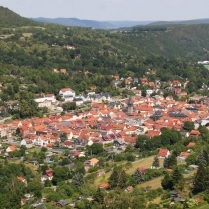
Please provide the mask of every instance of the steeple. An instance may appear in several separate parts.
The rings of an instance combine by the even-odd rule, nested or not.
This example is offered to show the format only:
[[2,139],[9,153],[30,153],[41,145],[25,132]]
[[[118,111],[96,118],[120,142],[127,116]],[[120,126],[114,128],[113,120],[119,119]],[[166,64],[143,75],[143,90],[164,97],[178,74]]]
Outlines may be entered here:
[[127,103],[128,109],[128,114],[132,114],[133,112],[133,101],[131,97],[129,97],[129,99]]

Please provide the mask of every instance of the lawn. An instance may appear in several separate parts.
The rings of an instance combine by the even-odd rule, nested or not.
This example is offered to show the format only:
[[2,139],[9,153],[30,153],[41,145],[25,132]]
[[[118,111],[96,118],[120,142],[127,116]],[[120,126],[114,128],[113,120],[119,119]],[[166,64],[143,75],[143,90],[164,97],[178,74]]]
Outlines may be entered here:
[[154,178],[154,179],[143,183],[138,185],[137,187],[142,188],[151,187],[151,189],[156,189],[161,188],[161,181],[163,177],[157,177],[159,178]]
[[41,150],[41,148],[37,147],[32,148],[28,149],[28,150],[30,153],[35,152],[39,153]]
[[208,203],[207,205],[199,206],[198,205],[198,209],[208,209],[209,207]]
[[[137,169],[138,168],[149,168],[151,167],[153,162],[153,158],[154,156],[151,157],[145,158],[144,158],[133,162],[131,167],[126,170],[126,173],[129,174],[133,174]],[[159,158],[161,168],[162,166],[163,168],[163,163],[164,159],[160,158],[162,159]]]
[[[153,156],[151,157],[145,158],[137,160],[133,162],[132,163],[131,167],[127,168],[125,168],[125,166],[127,162],[121,162],[115,163],[118,165],[123,165],[127,174],[131,175],[132,174],[136,171],[136,169],[141,167],[146,168],[150,168],[152,164],[153,160]],[[111,173],[111,172],[112,171],[108,172],[103,175],[96,178],[95,183],[98,187],[99,184],[107,182],[109,177],[110,177]],[[165,159],[159,159],[161,167],[162,165],[163,167],[163,160]]]

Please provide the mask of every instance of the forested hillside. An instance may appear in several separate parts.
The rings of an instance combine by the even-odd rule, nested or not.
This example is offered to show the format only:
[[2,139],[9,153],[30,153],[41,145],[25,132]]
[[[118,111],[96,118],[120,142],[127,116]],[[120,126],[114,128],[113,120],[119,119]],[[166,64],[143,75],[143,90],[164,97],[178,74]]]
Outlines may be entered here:
[[[191,88],[188,92],[196,91],[203,83],[209,84],[209,72],[202,66],[195,64],[200,60],[207,60],[209,47],[209,25],[166,26],[142,27],[136,27],[129,31],[118,31],[96,30],[88,28],[72,27],[66,27],[49,24],[40,24],[39,27],[33,25],[34,22],[16,15],[7,9],[1,8],[4,14],[9,13],[9,18],[0,18],[0,25],[5,27],[0,27],[0,81],[13,86],[23,85],[26,93],[19,95],[16,87],[5,89],[0,97],[6,101],[13,98],[20,99],[28,96],[27,92],[39,94],[40,93],[57,93],[59,89],[68,86],[73,87],[78,93],[86,91],[91,85],[97,85],[97,92],[108,91],[114,95],[114,90],[109,84],[111,81],[111,75],[119,75],[123,77],[133,76],[138,77],[146,75],[152,80],[157,78],[165,81],[176,78],[183,79],[189,79]],[[67,74],[54,74],[53,68],[66,69]],[[14,29],[15,22],[18,17],[21,19]],[[83,72],[88,70],[90,73],[86,76]],[[19,27],[20,23],[28,26],[26,27]],[[152,71],[147,75],[147,69]]]
[[28,19],[20,16],[20,15],[17,14],[7,8],[5,8],[1,6],[0,7],[0,27],[15,27],[19,26],[36,25],[40,25],[34,21]]

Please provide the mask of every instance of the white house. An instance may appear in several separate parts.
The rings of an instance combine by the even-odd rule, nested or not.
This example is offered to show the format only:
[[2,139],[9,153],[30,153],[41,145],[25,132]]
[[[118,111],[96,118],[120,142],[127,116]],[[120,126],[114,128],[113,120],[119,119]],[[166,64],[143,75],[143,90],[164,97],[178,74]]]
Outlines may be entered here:
[[73,100],[75,96],[75,91],[70,88],[64,88],[60,90],[59,93],[59,94],[63,100],[64,99],[66,101],[73,101]]
[[46,94],[45,97],[47,100],[51,100],[52,103],[54,103],[58,100],[56,100],[56,96],[53,94]]
[[37,103],[38,103],[38,107],[49,107],[53,104],[51,103],[55,103],[56,102],[56,98],[54,94],[47,94],[43,97],[41,98],[37,98],[33,100]]
[[33,100],[37,103],[38,103],[38,107],[40,108],[45,107],[50,107],[52,104],[51,100],[49,100],[45,98],[38,98]]
[[43,147],[44,146],[45,146],[50,143],[50,140],[45,136],[47,135],[39,135],[41,136],[37,136],[37,138],[33,139],[32,143],[37,146]]

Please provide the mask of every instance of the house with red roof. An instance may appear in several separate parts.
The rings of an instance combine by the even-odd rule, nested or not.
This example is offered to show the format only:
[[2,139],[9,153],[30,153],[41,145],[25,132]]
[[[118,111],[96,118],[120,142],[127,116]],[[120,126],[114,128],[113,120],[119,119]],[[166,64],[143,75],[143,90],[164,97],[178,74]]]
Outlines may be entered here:
[[148,79],[145,77],[141,78],[140,79],[140,80],[143,86],[144,85],[148,83]]
[[17,150],[18,150],[16,146],[10,145],[12,146],[9,146],[6,150],[7,153],[16,151]]
[[160,158],[164,158],[169,156],[170,155],[170,151],[166,148],[161,148],[159,151],[157,156]]
[[177,158],[178,161],[183,162],[187,159],[186,158],[191,154],[188,152],[181,152]]
[[110,184],[106,183],[101,183],[99,186],[100,189],[109,189],[110,188]]
[[53,178],[53,170],[52,169],[49,169],[45,170],[45,171],[43,175],[42,174],[41,180],[42,182],[46,180],[50,180],[50,182]]
[[148,169],[143,167],[138,168],[138,170],[143,174],[147,173],[148,171]]
[[155,130],[148,130],[147,136],[150,138],[154,138],[153,137],[161,135],[161,131]]
[[64,143],[64,147],[68,148],[72,148],[73,144],[72,141],[65,141]]
[[23,183],[27,184],[27,180],[21,176],[17,176],[17,180],[21,181]]
[[189,148],[189,149],[194,147],[196,144],[195,142],[189,142],[189,145],[188,143],[187,148]]
[[200,136],[200,132],[197,130],[191,130],[190,132],[190,136],[193,137],[199,138],[198,137]]

